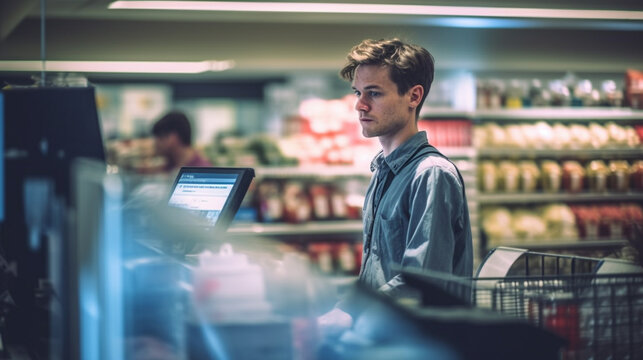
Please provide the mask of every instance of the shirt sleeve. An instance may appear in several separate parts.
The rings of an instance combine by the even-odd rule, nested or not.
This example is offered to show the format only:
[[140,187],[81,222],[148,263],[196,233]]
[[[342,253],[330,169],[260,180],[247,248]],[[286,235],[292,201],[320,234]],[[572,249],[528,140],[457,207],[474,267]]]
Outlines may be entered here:
[[[401,266],[425,269],[448,273],[453,272],[453,262],[455,242],[454,222],[462,221],[461,216],[463,205],[462,186],[456,174],[441,165],[435,164],[416,176],[411,187],[408,228],[405,247]],[[380,288],[383,293],[396,297],[405,297],[414,295],[413,291],[405,286],[402,276],[398,274]]]

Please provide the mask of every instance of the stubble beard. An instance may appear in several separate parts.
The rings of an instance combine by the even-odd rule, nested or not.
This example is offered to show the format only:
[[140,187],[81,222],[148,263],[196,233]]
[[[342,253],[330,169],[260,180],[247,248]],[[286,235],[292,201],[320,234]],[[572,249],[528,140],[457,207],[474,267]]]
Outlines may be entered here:
[[402,119],[397,119],[394,121],[386,124],[382,127],[369,128],[363,125],[362,126],[362,132],[363,136],[367,138],[380,137],[394,137],[398,133],[403,130],[406,124]]

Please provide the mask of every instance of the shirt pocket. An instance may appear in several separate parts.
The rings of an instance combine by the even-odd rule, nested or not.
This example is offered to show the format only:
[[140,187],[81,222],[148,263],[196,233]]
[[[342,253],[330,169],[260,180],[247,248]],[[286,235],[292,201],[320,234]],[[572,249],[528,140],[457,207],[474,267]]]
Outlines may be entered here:
[[391,260],[396,263],[401,263],[405,248],[407,228],[406,223],[401,216],[393,211],[392,213],[386,214],[385,213],[378,216],[379,220],[377,243],[378,248],[372,250],[380,256]]

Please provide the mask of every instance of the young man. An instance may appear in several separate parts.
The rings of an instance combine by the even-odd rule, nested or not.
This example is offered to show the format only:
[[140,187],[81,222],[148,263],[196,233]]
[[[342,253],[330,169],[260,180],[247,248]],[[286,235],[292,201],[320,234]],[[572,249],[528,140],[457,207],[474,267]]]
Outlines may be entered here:
[[165,157],[167,162],[165,170],[171,172],[185,166],[196,167],[203,167],[212,166],[209,161],[203,157],[191,146],[192,140],[191,128],[190,123],[186,115],[180,112],[174,111],[166,114],[154,124],[152,131],[155,139],[155,145],[157,153]]
[[[357,98],[355,108],[365,137],[378,137],[383,149],[370,164],[374,173],[366,195],[363,216],[364,228],[363,257],[359,281],[379,291],[395,297],[403,297],[409,295],[403,279],[395,267],[427,269],[463,276],[472,276],[472,242],[468,210],[462,179],[454,164],[428,144],[426,132],[418,132],[417,122],[420,109],[430,89],[434,74],[434,61],[430,53],[422,47],[405,43],[397,39],[375,41],[366,40],[354,47],[348,55],[348,62],[339,74],[351,83]],[[338,307],[319,319],[320,325],[349,326],[355,313],[350,301],[339,302]]]

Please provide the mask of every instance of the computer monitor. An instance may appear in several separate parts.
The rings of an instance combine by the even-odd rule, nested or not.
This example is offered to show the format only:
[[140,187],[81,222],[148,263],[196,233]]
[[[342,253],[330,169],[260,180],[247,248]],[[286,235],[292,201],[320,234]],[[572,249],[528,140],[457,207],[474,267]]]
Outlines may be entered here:
[[250,168],[193,167],[182,167],[178,173],[170,194],[168,205],[188,210],[205,219],[207,224],[218,231],[225,231],[236,214],[254,176],[254,170]]

